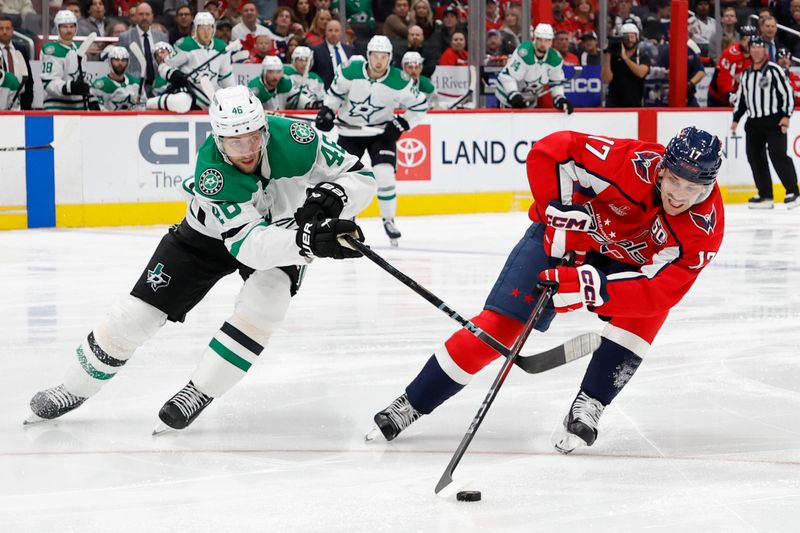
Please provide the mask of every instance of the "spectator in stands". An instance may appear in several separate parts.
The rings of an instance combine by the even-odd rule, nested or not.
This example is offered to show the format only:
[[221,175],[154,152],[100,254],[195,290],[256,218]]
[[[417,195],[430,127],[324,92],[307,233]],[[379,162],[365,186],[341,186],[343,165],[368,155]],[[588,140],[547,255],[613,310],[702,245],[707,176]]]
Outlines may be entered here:
[[325,40],[325,28],[327,24],[332,18],[331,12],[326,9],[318,9],[312,22],[311,30],[305,34],[305,42],[307,46],[312,47],[322,44]]
[[508,47],[504,41],[500,31],[496,29],[491,29],[487,32],[486,41],[486,59],[485,64],[492,66],[504,66],[506,63],[508,58],[514,51],[516,47]]
[[82,18],[78,18],[78,28],[77,35],[82,36],[87,36],[93,32],[100,36],[105,35],[105,26],[108,22],[105,16],[106,8],[103,0],[84,0],[82,8]]
[[583,32],[581,37],[579,55],[579,64],[584,66],[591,65],[601,65],[601,55],[598,44],[598,35],[593,31]]
[[[204,5],[204,11],[208,12],[214,16],[215,20],[220,20],[220,6],[218,0],[207,0]],[[231,27],[233,24],[231,22]]]
[[714,18],[709,16],[711,6],[709,0],[697,0],[695,5],[694,16],[689,16],[689,36],[699,47],[701,52],[701,56],[707,57],[714,62],[719,58],[720,52],[716,45],[717,22]]
[[593,0],[575,0],[575,12],[574,23],[575,27],[571,35],[576,37],[587,31],[592,31],[596,28],[595,11]]
[[644,80],[650,70],[651,59],[646,52],[640,52],[638,47],[639,35],[638,27],[632,23],[622,25],[621,32],[622,41],[611,41],[603,52],[601,75],[602,82],[609,85],[606,100],[606,107],[639,107],[643,104],[644,88]]
[[446,66],[468,66],[468,53],[466,49],[466,37],[464,33],[460,31],[457,31],[452,34],[449,47],[445,49],[439,61],[439,65]]
[[[29,59],[31,52],[27,44],[23,41],[13,42],[14,30],[11,17],[7,15],[0,15],[0,69],[3,73],[3,77],[9,75],[13,78],[15,87],[13,91],[8,91],[8,98],[4,101],[1,110],[28,110],[32,109],[33,94],[34,90]],[[3,79],[2,87],[8,87],[13,86],[8,80]],[[27,74],[23,76],[23,68]]]
[[[687,107],[699,107],[696,97],[696,88],[705,76],[705,71],[702,63],[700,59],[700,50],[697,44],[690,40],[687,50]],[[668,87],[668,80],[670,64],[669,47],[666,46],[661,49],[656,65],[663,70],[664,82],[663,87]],[[667,105],[667,93],[665,90],[663,100],[659,103],[662,105]]]
[[335,70],[351,56],[355,52],[352,46],[342,43],[342,34],[340,22],[336,19],[331,19],[326,26],[326,38],[324,43],[313,48],[312,47],[313,59],[312,71],[322,78],[326,91],[333,80],[335,74]]
[[616,13],[613,20],[613,35],[618,35],[623,24],[627,22],[633,22],[639,29],[641,33],[643,27],[641,18],[635,14],[631,12],[632,0],[619,0],[617,4]]
[[284,59],[284,64],[291,64],[291,59],[295,49],[302,44],[302,37],[295,35],[291,35],[287,41],[287,48],[286,55]]
[[497,0],[486,0],[486,12],[485,27],[486,31],[493,29],[499,30],[503,24],[503,20]]
[[519,7],[515,5],[510,5],[506,7],[503,26],[501,26],[500,30],[503,40],[506,44],[514,49],[519,45],[521,41],[522,27],[520,21],[521,17]]
[[656,0],[654,3],[656,8],[655,12],[646,18],[643,22],[644,27],[642,33],[658,44],[664,44],[669,41],[670,11],[671,9],[669,0]]
[[434,33],[430,38],[433,47],[437,50],[439,55],[442,55],[444,51],[450,46],[451,39],[456,30],[466,36],[466,29],[460,23],[458,17],[458,10],[455,6],[451,5],[444,9],[442,17],[441,25],[437,27]]
[[553,0],[552,5],[553,19],[554,21],[552,25],[555,30],[564,30],[572,33],[576,29],[575,22],[575,14],[566,0]]
[[[258,9],[255,3],[250,0],[241,5],[241,22],[233,26],[232,31],[232,39],[242,40],[246,39],[249,35],[256,37],[263,35],[270,35],[270,31],[264,26],[259,23],[259,16]],[[270,48],[272,43],[270,38]]]
[[144,54],[146,63],[145,72],[141,72],[141,68],[137,61],[130,62],[127,72],[132,76],[139,77],[143,80],[146,95],[152,96],[152,88],[155,78],[156,71],[152,51],[153,44],[162,41],[168,41],[168,36],[164,33],[151,29],[154,17],[152,7],[146,2],[140,2],[136,8],[138,24],[119,36],[118,45],[126,48],[130,54],[131,44],[136,42]]
[[270,35],[266,34],[263,34],[255,37],[255,46],[250,51],[250,56],[246,63],[254,63],[258,64],[262,63],[265,57],[278,55],[273,45],[273,41]]
[[191,8],[187,5],[181,5],[176,9],[175,16],[175,23],[169,31],[168,34],[170,44],[174,44],[178,40],[184,37],[191,36],[193,24],[193,16]]
[[432,10],[428,0],[414,0],[412,4],[412,8],[413,22],[422,28],[425,39],[429,39],[434,32],[436,27],[434,22]]
[[220,18],[226,18],[234,26],[240,22],[241,22],[241,8],[242,0],[226,0],[227,7],[224,12],[220,16]]
[[396,0],[391,14],[386,19],[383,26],[383,34],[393,41],[401,41],[406,40],[408,36],[409,20],[409,15],[410,7],[409,0]]
[[[19,15],[21,19],[27,15],[32,15],[36,13],[36,11],[31,1],[32,0],[0,0],[0,13],[7,15]],[[63,6],[66,10],[66,1]],[[75,18],[79,18],[77,14]]]
[[215,36],[223,41],[226,45],[229,44],[232,38],[232,31],[233,25],[226,19],[217,20],[215,28]]
[[740,36],[739,42],[731,45],[723,51],[714,71],[709,87],[708,98],[708,107],[731,107],[737,90],[740,76],[751,64],[749,45],[750,39],[758,33],[754,26],[740,26],[737,32]]
[[63,5],[63,9],[66,9],[71,11],[79,21],[82,19],[82,15],[79,0],[65,0],[62,5]]
[[394,45],[393,64],[399,68],[402,68],[402,58],[406,52],[418,52],[423,58],[422,76],[431,77],[438,62],[439,56],[429,43],[424,40],[424,36],[422,28],[417,25],[411,25],[408,30],[408,36],[406,42]]
[[739,35],[737,31],[737,25],[736,10],[732,7],[725,7],[721,12],[720,28],[721,32],[721,50],[726,50],[731,45],[739,40]]
[[293,10],[294,20],[298,22],[302,26],[303,30],[302,34],[304,34],[310,30],[315,13],[311,7],[310,0],[297,0]]
[[800,76],[789,69],[792,65],[792,53],[786,48],[778,48],[777,55],[778,63],[784,70],[790,82],[794,96],[795,108],[797,109],[800,105]]
[[118,37],[122,34],[126,32],[129,28],[128,24],[120,20],[116,20],[108,25],[106,32],[106,37]]
[[[800,0],[792,0],[789,7],[790,15],[787,25],[790,29],[800,32]],[[784,32],[782,35],[782,40],[786,46],[793,55],[800,55],[800,38],[797,36],[788,32]]]
[[768,53],[768,57],[769,61],[776,61],[776,56],[777,48],[781,46],[776,38],[777,30],[777,21],[772,15],[760,18],[759,26],[760,34],[765,44],[765,47]]
[[556,30],[552,46],[561,56],[564,64],[574,66],[579,64],[579,58],[569,50],[571,41],[570,38],[571,34],[564,30]]
[[267,28],[272,32],[275,46],[278,52],[279,57],[284,60],[288,46],[288,39],[292,32],[292,24],[294,23],[292,10],[288,7],[282,6],[277,8],[274,13],[272,22]]

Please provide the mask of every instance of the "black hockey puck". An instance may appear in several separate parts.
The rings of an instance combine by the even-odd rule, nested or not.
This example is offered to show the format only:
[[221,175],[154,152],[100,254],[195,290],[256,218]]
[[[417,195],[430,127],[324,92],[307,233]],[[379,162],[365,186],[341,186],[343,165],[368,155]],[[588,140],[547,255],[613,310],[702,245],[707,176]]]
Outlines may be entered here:
[[481,501],[481,491],[461,491],[457,493],[456,497],[458,501],[467,501],[471,502],[476,501]]

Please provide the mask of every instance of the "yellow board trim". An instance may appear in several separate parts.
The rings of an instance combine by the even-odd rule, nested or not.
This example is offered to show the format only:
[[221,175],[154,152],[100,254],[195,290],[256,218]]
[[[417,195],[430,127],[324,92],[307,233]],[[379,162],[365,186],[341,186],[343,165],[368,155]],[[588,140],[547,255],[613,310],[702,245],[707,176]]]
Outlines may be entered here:
[[[64,204],[56,206],[56,227],[82,227],[171,224],[180,221],[185,213],[187,205],[183,202],[149,202],[143,203],[87,204]],[[532,202],[530,193],[526,191],[511,192],[448,193],[417,195],[399,195],[398,200],[398,216],[405,216],[526,211]],[[28,227],[25,206],[0,206],[0,229],[19,229]],[[745,203],[756,192],[753,186],[732,185],[720,187],[725,204]],[[361,213],[362,217],[379,217],[378,201],[374,198],[370,205]],[[776,185],[774,191],[775,202],[781,202],[784,195],[783,187]]]

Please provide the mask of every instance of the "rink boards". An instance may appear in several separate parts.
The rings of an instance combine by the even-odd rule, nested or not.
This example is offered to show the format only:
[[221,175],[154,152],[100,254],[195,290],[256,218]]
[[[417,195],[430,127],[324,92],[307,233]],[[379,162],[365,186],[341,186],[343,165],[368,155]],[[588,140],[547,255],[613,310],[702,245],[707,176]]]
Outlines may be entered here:
[[[35,227],[73,227],[171,223],[179,221],[186,209],[180,193],[181,181],[192,176],[196,151],[211,130],[205,113],[181,115],[157,113],[32,113],[0,114],[0,147],[40,146],[51,143],[54,149],[2,152],[3,185],[0,189],[0,229]],[[398,190],[400,215],[417,215],[520,211],[528,208],[530,201],[524,162],[531,144],[549,133],[569,129],[610,137],[635,137],[664,143],[681,128],[691,124],[713,132],[723,140],[723,164],[719,180],[727,202],[742,202],[755,191],[745,153],[742,123],[736,136],[729,133],[731,111],[688,110],[682,111],[649,109],[641,111],[578,111],[571,116],[549,111],[511,112],[487,110],[429,113],[423,123],[402,137],[398,145]],[[789,152],[794,159],[800,154],[800,126],[794,118],[789,131]],[[363,216],[378,215],[374,200]],[[776,199],[782,198],[782,191],[776,191]]]

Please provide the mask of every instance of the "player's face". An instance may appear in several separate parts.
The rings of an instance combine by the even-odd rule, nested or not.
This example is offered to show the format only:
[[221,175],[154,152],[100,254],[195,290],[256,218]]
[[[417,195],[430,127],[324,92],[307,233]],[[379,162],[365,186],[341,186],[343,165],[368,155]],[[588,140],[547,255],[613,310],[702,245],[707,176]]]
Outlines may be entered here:
[[383,74],[387,70],[389,62],[389,54],[385,52],[369,52],[369,64],[372,70],[379,74]]
[[299,73],[304,74],[305,74],[307,65],[308,63],[308,59],[303,57],[304,58],[298,58],[294,60],[294,67]]
[[693,206],[698,199],[706,190],[706,186],[691,182],[676,175],[667,169],[662,169],[660,189],[662,203],[665,211],[668,215],[675,216],[684,212]]
[[267,87],[271,89],[277,86],[282,76],[282,71],[276,70],[271,70],[264,73],[264,80]]
[[538,54],[544,54],[552,47],[553,39],[535,38],[535,49]]
[[754,63],[760,63],[766,59],[767,52],[765,47],[760,45],[750,46],[750,54],[752,59]]
[[422,67],[420,64],[407,64],[404,66],[404,70],[412,79],[416,80],[420,78]]
[[64,41],[72,41],[76,33],[76,24],[62,24],[58,26],[58,31],[60,39]]
[[196,37],[199,42],[204,46],[210,43],[215,31],[214,26],[208,25],[201,25],[196,28]]
[[245,173],[252,173],[255,169],[260,159],[260,154],[263,142],[263,131],[257,131],[241,135],[222,138],[221,144],[225,153],[231,161],[234,166]]
[[124,73],[128,65],[129,60],[125,59],[111,59],[111,66],[115,74],[119,76]]
[[160,64],[168,57],[170,53],[168,50],[164,49],[160,49],[155,52],[154,56],[156,61],[156,63]]

